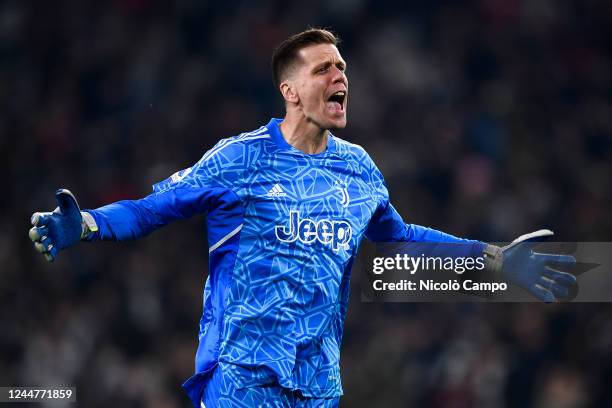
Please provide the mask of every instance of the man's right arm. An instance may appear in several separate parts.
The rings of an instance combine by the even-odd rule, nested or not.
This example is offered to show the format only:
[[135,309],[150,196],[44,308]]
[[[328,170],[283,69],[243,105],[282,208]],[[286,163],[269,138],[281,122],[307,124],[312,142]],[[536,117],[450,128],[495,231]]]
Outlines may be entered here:
[[103,240],[113,240],[120,241],[140,238],[173,221],[190,217],[197,214],[206,212],[211,205],[214,199],[223,193],[221,188],[210,187],[206,188],[181,185],[176,187],[159,192],[155,192],[144,198],[137,200],[128,200],[120,201],[92,210],[85,210],[93,219],[96,226],[94,231],[86,231],[83,239],[88,241]]
[[31,220],[33,226],[28,233],[36,249],[43,254],[48,261],[53,261],[59,251],[73,245],[80,240],[90,241],[105,240],[123,241],[140,238],[173,221],[190,217],[196,214],[205,212],[212,206],[226,197],[228,190],[220,187],[180,185],[160,191],[157,191],[144,198],[137,200],[123,200],[96,209],[80,211],[75,197],[69,190],[61,189],[55,194],[59,205],[53,212],[34,213]]
[[53,212],[35,213],[31,221],[34,227],[30,230],[29,235],[36,249],[43,254],[48,261],[52,261],[60,250],[68,247],[79,241],[113,240],[120,241],[140,238],[173,221],[190,217],[216,207],[233,203],[237,198],[232,189],[244,174],[244,148],[234,139],[223,139],[203,156],[195,165],[172,175],[167,179],[153,186],[153,193],[141,199],[119,201],[96,209],[81,211],[74,196],[68,190],[62,189],[56,193],[58,207]]

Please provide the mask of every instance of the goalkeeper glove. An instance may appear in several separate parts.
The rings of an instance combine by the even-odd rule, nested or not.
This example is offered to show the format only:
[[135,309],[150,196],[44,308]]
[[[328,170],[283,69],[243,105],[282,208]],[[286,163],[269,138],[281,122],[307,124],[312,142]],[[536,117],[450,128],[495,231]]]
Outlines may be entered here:
[[484,252],[488,270],[492,271],[497,277],[526,289],[530,293],[541,301],[550,302],[567,297],[571,288],[576,282],[576,277],[569,273],[559,271],[552,269],[557,267],[566,268],[576,265],[576,261],[573,256],[560,254],[545,254],[534,252],[531,243],[541,240],[540,238],[552,236],[553,232],[549,230],[540,230],[519,237],[510,244],[504,247],[500,247],[488,244]]
[[55,193],[58,206],[53,212],[37,212],[32,215],[31,220],[32,227],[29,231],[29,237],[34,242],[34,246],[37,251],[42,253],[47,261],[52,262],[55,258],[59,250],[69,247],[98,229],[94,219],[89,213],[81,212],[75,197],[68,189],[59,189]]

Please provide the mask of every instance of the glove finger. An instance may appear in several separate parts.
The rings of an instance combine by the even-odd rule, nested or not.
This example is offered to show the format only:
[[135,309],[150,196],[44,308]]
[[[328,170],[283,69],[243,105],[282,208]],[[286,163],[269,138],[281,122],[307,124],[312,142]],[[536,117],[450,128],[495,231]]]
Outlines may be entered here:
[[41,240],[43,236],[47,236],[48,234],[48,228],[44,227],[36,228],[38,227],[34,227],[29,230],[29,238],[34,242],[39,241]]
[[31,224],[34,226],[42,226],[47,225],[49,219],[52,213],[50,212],[35,212],[31,217]]
[[562,299],[566,298],[569,294],[569,286],[563,286],[552,280],[548,282],[547,281],[546,286],[547,290],[549,291],[554,295],[556,299]]
[[557,299],[562,299],[567,297],[569,293],[569,287],[560,285],[555,283],[551,285],[549,289]]
[[549,303],[553,302],[555,301],[555,297],[552,292],[547,289],[541,285],[537,283],[536,284],[532,286],[530,291],[535,297],[544,302]]
[[570,267],[575,265],[576,261],[575,257],[571,255],[561,254],[550,254],[534,253],[534,255],[544,262],[549,264],[552,263],[559,265],[561,267]]
[[511,242],[515,244],[523,242],[539,242],[549,237],[554,235],[554,233],[547,229],[543,229],[526,234],[520,236]]
[[568,287],[576,283],[576,277],[571,274],[566,272],[556,271],[550,268],[551,267],[546,267],[543,273],[543,276],[552,280],[558,284]]
[[35,249],[39,252],[42,253],[46,253],[47,251],[46,246],[39,242],[35,242],[34,245]]
[[545,229],[536,231],[526,234],[520,236],[514,240],[508,245],[503,247],[504,250],[507,251],[517,247],[522,251],[527,251],[531,250],[535,247],[540,243],[547,240],[549,237],[555,235],[552,231]]
[[49,262],[53,262],[57,254],[58,250],[53,244],[50,244],[46,245],[40,242],[36,242],[34,245],[36,250],[41,253],[42,253],[45,259]]
[[78,204],[75,197],[69,190],[65,189],[60,189],[56,191],[56,199],[60,210],[62,214],[69,216],[73,215],[80,212]]
[[51,252],[52,248],[56,247],[55,246],[53,242],[49,237],[45,236],[43,236],[39,243],[44,247],[44,251],[42,252]]

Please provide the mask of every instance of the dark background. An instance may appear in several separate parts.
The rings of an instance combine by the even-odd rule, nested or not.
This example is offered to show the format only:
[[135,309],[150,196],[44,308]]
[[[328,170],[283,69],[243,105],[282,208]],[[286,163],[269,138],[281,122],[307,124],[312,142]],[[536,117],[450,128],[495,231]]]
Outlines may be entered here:
[[[150,185],[197,161],[218,139],[253,129],[284,113],[281,99],[272,85],[269,60],[273,47],[289,35],[313,25],[333,28],[342,38],[341,52],[347,61],[350,85],[349,126],[336,135],[365,146],[387,178],[392,201],[406,220],[479,240],[503,241],[538,228],[550,227],[561,241],[609,241],[611,236],[612,82],[612,3],[603,1],[508,0],[388,2],[369,0],[274,2],[180,0],[175,2],[143,0],[36,2],[0,1],[0,160],[4,179],[0,213],[0,385],[77,385],[80,407],[188,407],[179,384],[192,373],[203,286],[208,269],[202,216],[172,225],[138,242],[84,244],[63,253],[50,265],[34,250],[27,236],[31,212],[55,208],[53,192],[59,187],[71,188],[84,208],[93,208],[120,199],[137,198],[150,193]],[[342,354],[344,407],[612,407],[612,310],[608,304],[361,304],[356,278]]]

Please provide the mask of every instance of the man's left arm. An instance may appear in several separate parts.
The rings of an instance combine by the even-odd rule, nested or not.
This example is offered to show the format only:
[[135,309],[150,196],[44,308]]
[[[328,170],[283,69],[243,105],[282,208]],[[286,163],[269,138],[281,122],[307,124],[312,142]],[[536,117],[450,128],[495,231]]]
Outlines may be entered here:
[[565,298],[576,281],[575,275],[557,270],[572,268],[576,262],[573,256],[556,254],[541,254],[533,251],[530,242],[539,241],[554,234],[548,230],[542,230],[521,236],[505,247],[500,247],[479,241],[460,238],[437,230],[414,224],[406,224],[390,202],[387,188],[382,174],[368,155],[364,152],[368,178],[379,205],[374,213],[366,231],[366,237],[375,242],[411,242],[454,243],[462,245],[446,245],[432,246],[430,256],[441,256],[473,258],[485,257],[485,273],[495,279],[501,279],[519,286],[526,290],[541,301],[550,302]]
[[430,256],[442,256],[474,258],[484,257],[486,274],[495,279],[501,279],[519,286],[526,290],[541,301],[551,302],[568,297],[571,288],[576,282],[576,276],[556,269],[569,269],[577,263],[573,256],[560,254],[545,254],[533,252],[531,243],[553,235],[552,231],[542,230],[521,236],[505,247],[500,247],[479,241],[460,238],[437,230],[413,224],[406,224],[391,204],[387,202],[374,216],[367,229],[366,236],[374,242],[415,242],[454,243],[462,245],[450,245],[432,246]]

